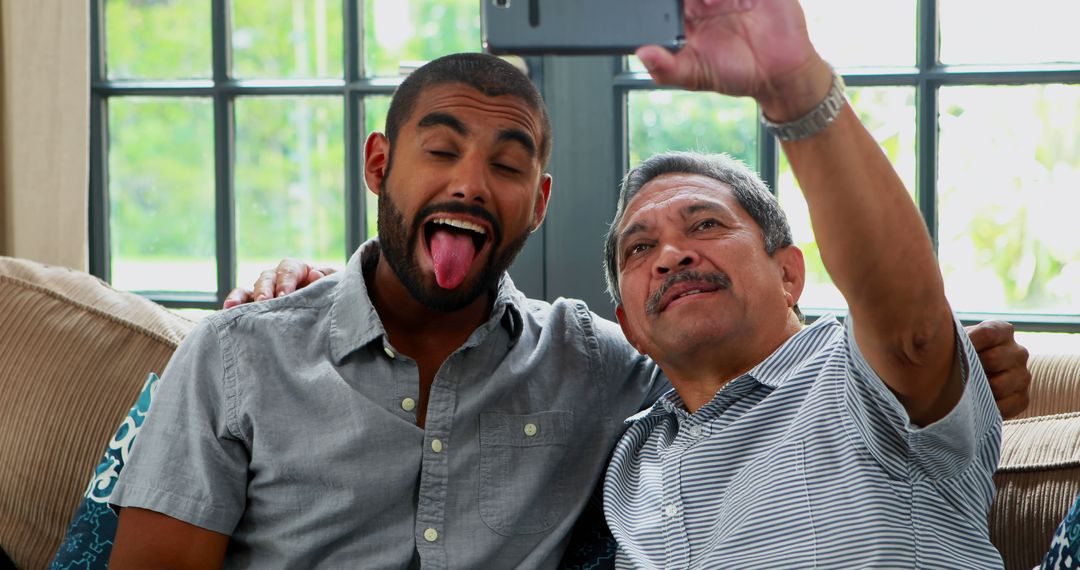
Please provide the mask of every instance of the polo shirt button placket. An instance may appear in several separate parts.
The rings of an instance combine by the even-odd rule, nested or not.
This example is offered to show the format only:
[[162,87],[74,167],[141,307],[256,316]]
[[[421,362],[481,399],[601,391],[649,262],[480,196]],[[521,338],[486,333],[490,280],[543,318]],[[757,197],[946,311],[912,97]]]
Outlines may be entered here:
[[428,542],[436,542],[439,537],[438,531],[434,528],[428,528],[423,532],[424,539]]

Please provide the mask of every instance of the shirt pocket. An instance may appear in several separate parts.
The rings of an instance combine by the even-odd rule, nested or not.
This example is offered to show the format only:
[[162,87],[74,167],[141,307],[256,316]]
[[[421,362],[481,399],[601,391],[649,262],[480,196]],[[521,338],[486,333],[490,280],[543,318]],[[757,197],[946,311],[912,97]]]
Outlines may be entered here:
[[503,536],[533,534],[547,531],[566,515],[570,498],[566,475],[567,447],[572,425],[573,413],[568,411],[548,411],[531,414],[515,415],[490,412],[480,414],[480,454],[479,509],[481,518],[490,529]]

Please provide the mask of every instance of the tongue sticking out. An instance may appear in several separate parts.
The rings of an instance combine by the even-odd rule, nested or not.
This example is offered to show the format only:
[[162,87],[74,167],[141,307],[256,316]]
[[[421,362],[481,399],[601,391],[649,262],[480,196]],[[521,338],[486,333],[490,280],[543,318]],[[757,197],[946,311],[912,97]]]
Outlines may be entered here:
[[430,248],[433,260],[436,279],[439,286],[444,289],[451,290],[456,288],[463,282],[474,259],[476,253],[473,239],[468,235],[461,233],[442,230],[436,230],[431,237]]

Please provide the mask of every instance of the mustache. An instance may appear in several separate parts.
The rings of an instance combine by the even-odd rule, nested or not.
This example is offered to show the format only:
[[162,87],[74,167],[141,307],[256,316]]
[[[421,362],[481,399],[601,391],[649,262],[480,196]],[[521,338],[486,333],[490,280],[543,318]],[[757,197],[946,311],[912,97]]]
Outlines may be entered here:
[[489,212],[480,206],[468,205],[458,202],[451,201],[430,205],[424,208],[415,216],[413,223],[413,236],[419,236],[421,227],[424,220],[437,213],[469,215],[484,220],[493,229],[492,244],[497,247],[502,241],[502,227],[498,220]]
[[659,306],[661,301],[671,288],[680,283],[691,281],[713,284],[725,289],[731,288],[731,282],[729,277],[724,271],[718,271],[706,273],[688,270],[670,275],[648,299],[646,303],[645,310],[647,315],[653,315],[659,312]]

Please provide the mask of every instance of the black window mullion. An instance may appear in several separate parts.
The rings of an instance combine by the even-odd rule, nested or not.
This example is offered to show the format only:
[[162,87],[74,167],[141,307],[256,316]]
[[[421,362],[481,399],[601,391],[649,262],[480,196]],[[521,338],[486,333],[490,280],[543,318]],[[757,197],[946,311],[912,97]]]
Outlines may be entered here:
[[[92,274],[107,282],[111,281],[110,224],[107,180],[108,168],[107,99],[91,90],[90,111],[90,164],[88,212],[89,269]],[[90,0],[90,77],[92,83],[103,81],[106,75],[104,12],[104,0]]]
[[234,114],[235,96],[225,89],[231,70],[230,14],[231,8],[229,0],[212,0],[212,25],[214,102],[215,195],[217,291],[218,303],[222,302],[235,283],[236,275],[234,174],[235,154],[235,127]]
[[916,55],[919,77],[916,89],[916,149],[917,171],[916,192],[918,205],[928,229],[935,253],[939,244],[937,185],[938,159],[938,82],[928,75],[938,67],[939,49],[939,24],[937,0],[919,0],[917,4],[917,47]]
[[[367,235],[365,189],[363,174],[363,148],[365,119],[363,95],[348,88],[344,90],[345,148],[345,213],[346,219],[345,254],[347,259],[361,244]],[[363,26],[363,18],[360,0],[343,0],[345,81],[347,86],[354,86],[363,79]]]
[[778,197],[779,146],[775,137],[759,119],[757,127],[757,146],[758,168],[759,175],[773,194]]

